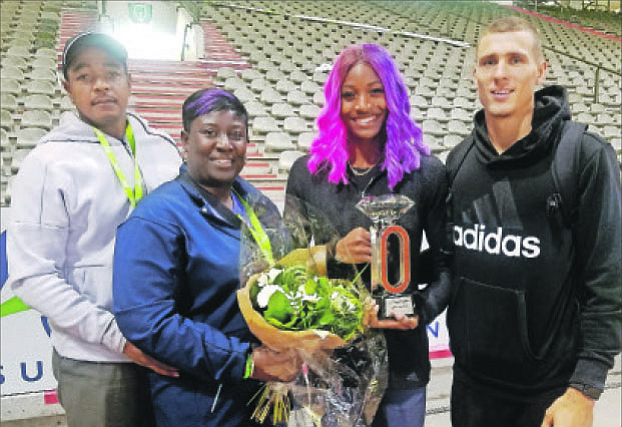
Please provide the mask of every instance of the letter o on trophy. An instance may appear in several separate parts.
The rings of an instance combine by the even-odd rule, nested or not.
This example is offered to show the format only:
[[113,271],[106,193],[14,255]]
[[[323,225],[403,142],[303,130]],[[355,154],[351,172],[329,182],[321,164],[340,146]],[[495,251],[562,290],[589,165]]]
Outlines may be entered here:
[[[409,237],[406,231],[403,227],[396,225],[391,225],[383,230],[381,236],[381,257],[382,261],[381,268],[382,285],[390,294],[400,294],[406,290],[410,282],[410,244]],[[399,278],[396,284],[391,284],[388,277],[388,261],[389,257],[388,248],[388,240],[391,235],[395,235],[398,239],[400,247],[399,253],[400,257],[399,264],[400,262]]]

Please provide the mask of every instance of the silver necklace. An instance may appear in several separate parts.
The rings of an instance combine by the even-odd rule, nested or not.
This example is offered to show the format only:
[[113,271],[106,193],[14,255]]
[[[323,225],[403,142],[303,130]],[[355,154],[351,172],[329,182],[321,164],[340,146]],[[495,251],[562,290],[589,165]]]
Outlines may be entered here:
[[376,165],[375,164],[367,168],[362,170],[363,171],[357,171],[348,161],[348,166],[354,175],[359,176],[364,176],[368,174]]

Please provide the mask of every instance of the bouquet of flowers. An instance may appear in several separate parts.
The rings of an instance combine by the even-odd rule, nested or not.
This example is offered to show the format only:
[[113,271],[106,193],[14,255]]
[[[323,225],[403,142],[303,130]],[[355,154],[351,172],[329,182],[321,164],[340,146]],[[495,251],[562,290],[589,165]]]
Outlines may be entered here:
[[[363,320],[370,294],[360,282],[360,273],[352,280],[327,278],[326,246],[313,246],[293,250],[275,262],[268,241],[273,242],[277,234],[263,231],[264,226],[255,224],[243,244],[245,255],[241,266],[248,279],[244,287],[237,292],[241,311],[252,333],[265,345],[277,351],[296,348],[304,362],[303,372],[294,382],[286,384],[274,382],[267,383],[260,395],[256,397],[253,418],[262,423],[270,416],[273,423],[288,422],[291,396],[316,425],[331,426],[355,426],[363,418],[370,422],[381,399],[387,381],[386,364],[386,348],[382,332],[364,329]],[[288,247],[282,242],[276,242],[279,248]]]

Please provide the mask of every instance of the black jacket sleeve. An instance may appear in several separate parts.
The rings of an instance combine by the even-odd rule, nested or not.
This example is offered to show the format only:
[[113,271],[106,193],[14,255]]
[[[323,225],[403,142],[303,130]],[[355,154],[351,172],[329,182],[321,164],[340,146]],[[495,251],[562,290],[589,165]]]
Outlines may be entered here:
[[580,307],[582,340],[579,350],[578,361],[570,383],[586,384],[603,390],[608,370],[612,368],[615,356],[620,352],[621,343],[622,297],[622,275],[621,271],[622,229],[620,172],[615,153],[610,145],[602,143],[595,135],[586,134],[582,150],[583,161],[579,181],[579,205],[577,222],[574,235],[576,252],[575,257],[575,275],[577,282]]
[[451,278],[447,253],[443,249],[445,245],[446,211],[446,202],[448,190],[447,178],[444,167],[439,167],[426,183],[428,187],[427,207],[423,224],[426,235],[430,248],[422,257],[420,264],[429,273],[423,275],[430,279],[429,284],[420,295],[419,307],[420,324],[429,324],[448,306],[450,296]]

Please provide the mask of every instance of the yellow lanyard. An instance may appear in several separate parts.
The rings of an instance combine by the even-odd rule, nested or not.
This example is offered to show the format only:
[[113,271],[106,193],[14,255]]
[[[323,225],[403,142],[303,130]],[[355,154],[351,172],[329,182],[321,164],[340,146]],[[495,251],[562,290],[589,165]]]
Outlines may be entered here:
[[93,127],[94,132],[99,140],[100,144],[107,156],[111,165],[117,176],[119,181],[125,192],[133,209],[143,196],[142,187],[142,179],[138,165],[136,151],[136,145],[134,135],[128,120],[128,123],[126,129],[126,138],[129,143],[134,162],[134,189],[131,188],[126,178],[121,170],[117,160],[104,134],[98,129]]

